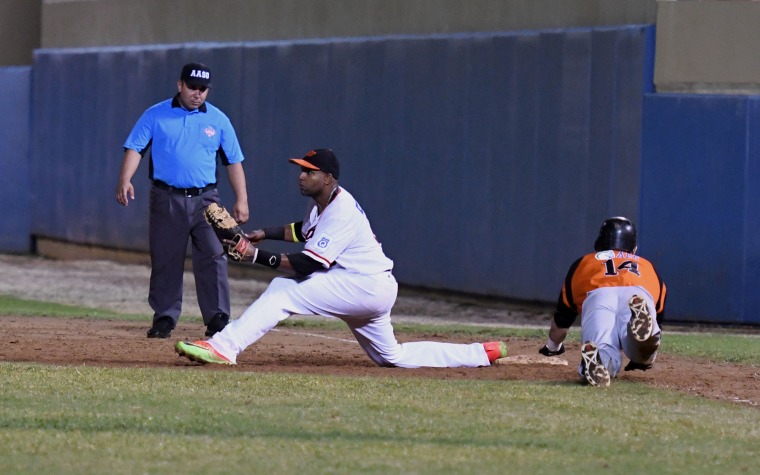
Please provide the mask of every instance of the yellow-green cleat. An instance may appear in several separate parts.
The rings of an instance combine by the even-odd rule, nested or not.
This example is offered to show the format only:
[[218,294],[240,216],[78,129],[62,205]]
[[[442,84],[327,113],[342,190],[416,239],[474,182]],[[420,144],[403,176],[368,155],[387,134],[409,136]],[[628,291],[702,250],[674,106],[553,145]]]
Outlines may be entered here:
[[203,363],[224,364],[231,365],[235,364],[227,358],[222,355],[210,344],[206,341],[200,340],[192,343],[180,341],[175,344],[175,349],[178,354],[196,362]]

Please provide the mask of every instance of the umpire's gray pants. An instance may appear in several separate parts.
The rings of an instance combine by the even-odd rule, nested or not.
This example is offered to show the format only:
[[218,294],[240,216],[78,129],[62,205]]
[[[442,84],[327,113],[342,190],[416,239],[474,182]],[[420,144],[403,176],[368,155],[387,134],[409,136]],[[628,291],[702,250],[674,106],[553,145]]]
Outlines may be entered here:
[[162,316],[171,317],[176,323],[181,313],[184,267],[189,238],[191,243],[192,264],[198,301],[204,324],[208,324],[216,313],[230,314],[230,304],[227,259],[221,244],[203,215],[204,208],[212,202],[219,202],[218,190],[214,189],[194,197],[188,197],[153,186],[150,195],[149,240],[151,263],[151,273],[148,303],[154,311],[154,320]]

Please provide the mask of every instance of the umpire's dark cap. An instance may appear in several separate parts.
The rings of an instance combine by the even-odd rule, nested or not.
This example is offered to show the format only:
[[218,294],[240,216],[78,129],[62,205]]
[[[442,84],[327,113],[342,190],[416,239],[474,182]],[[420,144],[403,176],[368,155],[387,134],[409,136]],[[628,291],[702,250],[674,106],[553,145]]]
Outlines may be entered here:
[[289,161],[296,164],[309,169],[321,171],[332,175],[335,179],[339,178],[340,169],[338,160],[332,150],[328,149],[314,149],[306,154],[303,158],[290,158]]
[[202,63],[193,62],[184,65],[181,72],[180,80],[190,85],[199,86],[211,87],[211,72],[209,67]]

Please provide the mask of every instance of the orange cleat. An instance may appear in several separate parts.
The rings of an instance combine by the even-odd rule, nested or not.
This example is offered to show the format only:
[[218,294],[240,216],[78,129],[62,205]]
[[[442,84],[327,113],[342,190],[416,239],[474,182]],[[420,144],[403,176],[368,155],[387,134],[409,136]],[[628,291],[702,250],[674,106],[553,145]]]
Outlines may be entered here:
[[490,363],[492,363],[496,360],[507,356],[507,344],[502,341],[494,341],[492,342],[487,342],[483,343],[484,348],[488,357]]

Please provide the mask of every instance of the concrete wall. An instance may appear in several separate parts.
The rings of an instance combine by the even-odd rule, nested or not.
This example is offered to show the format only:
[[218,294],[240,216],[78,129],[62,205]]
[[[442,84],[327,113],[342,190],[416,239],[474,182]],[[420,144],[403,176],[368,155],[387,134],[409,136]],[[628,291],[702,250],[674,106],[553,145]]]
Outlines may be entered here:
[[213,0],[46,0],[43,7],[41,44],[44,48],[175,43],[209,41],[244,41],[409,34],[502,31],[600,25],[653,24],[656,16],[656,0]]
[[204,41],[246,41],[397,34],[420,34],[489,31],[508,31],[582,26],[637,24],[657,24],[655,83],[658,92],[754,94],[760,92],[760,56],[756,51],[760,38],[760,2],[741,0],[666,1],[646,0],[214,0],[0,0],[0,65],[29,65],[35,48],[181,43]]
[[40,46],[41,12],[42,0],[0,0],[0,66],[30,65],[32,61],[32,51]]
[[657,41],[655,71],[655,84],[658,92],[752,94],[760,93],[760,55],[757,50],[760,43],[760,1],[747,1],[705,0],[701,1],[663,1],[658,4],[657,25]]

